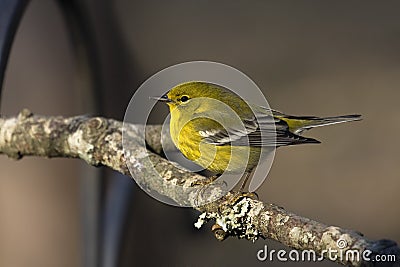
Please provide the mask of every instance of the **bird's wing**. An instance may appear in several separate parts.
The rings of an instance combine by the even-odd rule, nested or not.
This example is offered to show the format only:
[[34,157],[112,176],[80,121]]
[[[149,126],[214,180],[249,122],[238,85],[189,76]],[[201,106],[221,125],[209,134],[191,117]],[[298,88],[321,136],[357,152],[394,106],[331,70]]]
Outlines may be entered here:
[[[199,133],[204,142],[215,145],[220,146],[226,145],[241,146],[266,147],[274,147],[304,143],[320,143],[317,140],[300,136],[290,132],[287,123],[284,121],[271,115],[271,113],[264,110],[255,110],[256,115],[248,116],[242,120],[243,125],[232,126],[228,128],[218,127],[199,129]],[[208,124],[200,124],[204,126]]]

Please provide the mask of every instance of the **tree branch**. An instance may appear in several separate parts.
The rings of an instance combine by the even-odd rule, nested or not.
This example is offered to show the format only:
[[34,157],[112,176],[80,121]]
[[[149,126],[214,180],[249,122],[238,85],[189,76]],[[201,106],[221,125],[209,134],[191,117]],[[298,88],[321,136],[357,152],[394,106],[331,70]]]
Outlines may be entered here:
[[[229,236],[235,236],[253,241],[260,237],[273,239],[295,249],[304,250],[312,250],[323,257],[349,266],[399,266],[400,258],[400,249],[394,241],[388,240],[371,241],[365,238],[357,232],[323,224],[291,213],[278,206],[246,197],[239,197],[235,203],[231,201],[235,195],[230,191],[225,197],[219,198],[224,191],[220,184],[212,184],[205,188],[199,185],[207,181],[205,177],[179,169],[170,162],[159,155],[162,151],[160,134],[161,126],[147,126],[128,124],[106,118],[80,116],[68,118],[58,117],[49,117],[34,115],[29,110],[22,110],[18,117],[0,118],[0,153],[16,159],[28,156],[79,158],[94,166],[104,165],[124,174],[134,177],[141,187],[149,191],[156,191],[161,195],[169,198],[182,205],[190,205],[202,212],[195,226],[200,228],[208,219],[217,221],[212,228],[216,239],[223,240]],[[346,256],[346,252],[356,251],[361,258],[363,254],[372,260],[375,255],[394,255],[395,262],[375,262]],[[124,139],[124,144],[129,146],[129,151],[124,151],[122,146],[123,130],[128,138]],[[145,136],[148,149],[140,144],[140,136]],[[201,206],[196,205],[200,199],[208,203]],[[128,166],[135,166],[130,173]],[[155,168],[158,174],[153,171]]]

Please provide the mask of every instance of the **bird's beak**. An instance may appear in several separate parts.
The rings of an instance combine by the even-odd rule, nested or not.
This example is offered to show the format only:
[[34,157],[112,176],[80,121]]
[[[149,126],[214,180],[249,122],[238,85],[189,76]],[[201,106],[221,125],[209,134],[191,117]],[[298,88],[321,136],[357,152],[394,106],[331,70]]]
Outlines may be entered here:
[[168,98],[167,94],[162,95],[164,96],[158,97],[150,97],[150,99],[153,99],[161,102],[165,102],[167,103],[172,102],[172,100]]

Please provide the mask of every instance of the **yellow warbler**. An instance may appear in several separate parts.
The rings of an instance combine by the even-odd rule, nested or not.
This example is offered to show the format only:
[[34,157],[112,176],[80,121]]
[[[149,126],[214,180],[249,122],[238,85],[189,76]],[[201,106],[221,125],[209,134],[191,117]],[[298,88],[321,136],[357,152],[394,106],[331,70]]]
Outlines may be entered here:
[[320,118],[312,116],[290,116],[274,110],[250,104],[228,89],[216,84],[195,81],[181,84],[174,87],[157,100],[165,102],[168,106],[171,114],[170,127],[171,138],[176,146],[186,158],[217,174],[228,172],[234,173],[242,171],[247,174],[258,164],[261,147],[274,149],[281,146],[320,142],[314,139],[301,136],[302,132],[315,127],[351,121],[360,120],[360,115],[350,115]]

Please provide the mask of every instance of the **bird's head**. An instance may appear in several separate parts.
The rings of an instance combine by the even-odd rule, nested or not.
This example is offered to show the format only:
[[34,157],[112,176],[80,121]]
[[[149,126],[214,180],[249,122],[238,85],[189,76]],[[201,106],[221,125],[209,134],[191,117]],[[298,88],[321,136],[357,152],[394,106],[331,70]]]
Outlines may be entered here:
[[193,111],[198,108],[201,103],[209,103],[209,101],[203,101],[209,99],[215,99],[224,102],[228,102],[233,97],[238,97],[234,93],[227,89],[221,86],[215,84],[204,82],[195,81],[193,82],[188,82],[180,84],[174,87],[164,95],[157,99],[158,101],[165,102],[169,107],[171,111],[177,108],[189,109]]

